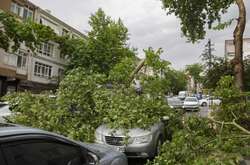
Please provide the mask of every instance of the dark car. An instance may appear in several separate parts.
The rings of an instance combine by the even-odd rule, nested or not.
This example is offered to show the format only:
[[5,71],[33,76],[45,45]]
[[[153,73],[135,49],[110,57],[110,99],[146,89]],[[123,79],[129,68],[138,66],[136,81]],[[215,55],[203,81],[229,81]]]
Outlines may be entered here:
[[96,165],[94,164],[102,165],[127,165],[127,159],[125,155],[119,152],[117,152],[106,146],[98,144],[88,144],[74,141],[53,133],[48,132],[37,129],[29,128],[16,125],[8,124],[4,124],[0,123],[0,165]]

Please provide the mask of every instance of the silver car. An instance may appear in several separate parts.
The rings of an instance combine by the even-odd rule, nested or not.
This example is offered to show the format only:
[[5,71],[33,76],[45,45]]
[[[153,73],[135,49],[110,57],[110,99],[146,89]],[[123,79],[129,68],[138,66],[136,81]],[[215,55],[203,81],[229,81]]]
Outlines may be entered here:
[[199,102],[197,98],[195,97],[186,97],[183,104],[183,109],[186,110],[199,110]]
[[23,165],[49,165],[47,164],[56,165],[121,165],[127,165],[127,160],[126,156],[122,153],[115,151],[111,148],[107,146],[99,144],[89,144],[70,140],[62,136],[52,133],[44,131],[37,129],[30,128],[9,124],[4,124],[0,123],[0,165],[14,164]]
[[167,102],[168,104],[171,109],[181,109],[183,106],[183,101],[176,97],[171,97],[173,98],[167,98]]
[[117,151],[124,152],[128,157],[133,158],[152,158],[158,154],[160,152],[161,146],[166,139],[171,139],[171,131],[166,127],[168,118],[166,117],[163,121],[156,124],[146,130],[138,128],[130,129],[128,133],[128,137],[127,144],[125,141],[126,137],[124,132],[122,129],[118,130],[114,130],[109,128],[105,125],[102,125],[97,128],[95,134],[96,138],[96,142],[100,144],[104,144],[117,150]]

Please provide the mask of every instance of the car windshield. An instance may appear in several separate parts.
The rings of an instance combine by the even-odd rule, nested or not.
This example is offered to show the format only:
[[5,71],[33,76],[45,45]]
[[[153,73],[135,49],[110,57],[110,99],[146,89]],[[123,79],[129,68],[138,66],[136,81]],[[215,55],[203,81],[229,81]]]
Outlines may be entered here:
[[195,98],[186,98],[185,101],[192,102],[197,102],[197,99]]

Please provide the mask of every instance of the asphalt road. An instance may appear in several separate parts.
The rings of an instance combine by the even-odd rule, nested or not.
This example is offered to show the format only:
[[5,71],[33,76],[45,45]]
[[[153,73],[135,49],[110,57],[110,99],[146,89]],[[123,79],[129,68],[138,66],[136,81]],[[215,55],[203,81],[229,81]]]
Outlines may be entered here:
[[[211,110],[207,107],[201,107],[199,111],[186,111],[184,114],[185,117],[193,116],[206,117],[207,117],[210,111]],[[129,165],[145,165],[147,161],[146,159],[129,159],[128,162]]]

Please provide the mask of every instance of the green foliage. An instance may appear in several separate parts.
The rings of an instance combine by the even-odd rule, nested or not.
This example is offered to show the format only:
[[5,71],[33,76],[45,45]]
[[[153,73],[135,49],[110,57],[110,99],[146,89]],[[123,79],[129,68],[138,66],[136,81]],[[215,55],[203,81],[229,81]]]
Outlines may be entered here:
[[145,72],[150,72],[147,74],[141,74],[141,79],[143,88],[143,92],[150,94],[153,97],[158,98],[156,97],[161,97],[168,92],[169,92],[170,88],[170,80],[168,79],[168,75],[167,75],[170,70],[170,62],[162,60],[160,57],[163,52],[161,48],[157,50],[152,49],[154,48],[149,47],[148,49],[144,50],[146,57],[146,58],[143,70],[145,70]]
[[161,60],[160,57],[160,56],[163,52],[163,51],[160,47],[158,50],[154,51],[154,49],[150,47],[148,49],[144,50],[146,56],[146,60],[145,63],[146,67],[148,67],[152,68],[152,70],[155,76],[161,76],[162,72],[170,68],[168,68],[170,64],[168,61]]
[[221,20],[221,15],[227,12],[227,9],[236,1],[232,0],[177,0],[179,1],[171,0],[162,0],[163,6],[167,11],[167,14],[173,14],[178,17],[181,21],[181,29],[183,33],[188,39],[190,41],[194,42],[201,39],[203,39],[206,33],[205,29],[207,28],[204,26],[208,25],[208,29],[209,28],[213,27],[211,25],[216,21],[220,22]]
[[103,114],[103,122],[112,128],[128,129],[133,128],[142,128],[147,129],[154,124],[160,121],[163,116],[171,115],[171,111],[164,101],[165,100],[159,99],[153,99],[145,94],[139,96],[135,93],[134,89],[102,89],[96,91],[95,96],[96,110]]
[[218,83],[218,85],[215,92],[215,95],[222,98],[222,102],[220,106],[219,107],[220,111],[217,112],[213,115],[216,119],[229,122],[234,121],[239,124],[245,128],[250,130],[250,101],[248,98],[250,95],[249,93],[243,93],[238,90],[234,85],[234,78],[231,76],[226,76],[221,78],[221,79]]
[[[33,51],[34,51],[36,47],[40,45],[41,43],[49,40],[53,40],[56,36],[52,29],[46,26],[39,24],[37,24],[31,21],[27,21],[23,22],[18,20],[14,17],[4,12],[0,12],[0,23],[2,24],[0,30],[0,39],[1,37],[0,44],[0,48],[2,48],[6,51],[8,51],[11,45],[11,51],[15,51],[19,48],[21,43],[23,43],[29,48]],[[9,43],[13,42],[13,44]]]
[[58,36],[54,39],[59,45],[59,47],[61,55],[67,56],[67,58],[72,59],[74,56],[74,59],[81,58],[77,56],[80,54],[78,54],[79,48],[80,50],[82,46],[86,44],[84,39],[80,38],[79,39],[71,38],[68,36]]
[[216,88],[217,84],[221,78],[222,77],[228,75],[233,75],[233,68],[231,64],[222,58],[215,58],[212,63],[211,68],[206,70],[205,73],[204,80],[203,82],[204,88],[210,89],[214,90]]
[[105,77],[103,75],[87,73],[84,69],[79,68],[69,72],[65,79],[61,83],[56,98],[52,97],[48,94],[34,95],[30,93],[22,93],[12,94],[5,97],[12,106],[15,115],[10,119],[12,122],[24,125],[43,129],[61,134],[77,140],[80,140],[90,142],[94,142],[94,134],[95,130],[102,122],[102,117],[99,112],[95,110],[95,103],[92,97],[93,93],[98,86],[105,81]]
[[127,84],[129,80],[130,76],[130,75],[136,66],[136,59],[132,57],[125,57],[121,62],[115,65],[112,69],[109,74],[109,80],[114,83],[117,84]]
[[122,61],[125,57],[134,57],[135,55],[134,50],[130,49],[127,44],[128,38],[128,31],[120,19],[117,21],[112,20],[110,17],[106,16],[103,10],[99,9],[95,14],[90,16],[89,25],[91,26],[91,30],[86,37],[84,43],[79,46],[70,58],[70,62],[69,67],[70,69],[80,67],[86,68],[88,70],[92,70],[96,72],[108,74],[111,69],[117,64]]
[[202,79],[200,75],[203,70],[203,69],[202,65],[201,65],[197,63],[194,64],[190,65],[187,65],[186,68],[186,72],[193,77],[195,82],[201,82],[201,78]]
[[140,96],[136,94],[134,89],[130,88],[120,88],[120,86],[113,86],[113,89],[106,89],[105,85],[108,79],[105,75],[91,72],[81,68],[77,68],[67,73],[67,75],[61,83],[57,93],[56,98],[52,98],[48,95],[33,95],[29,93],[20,93],[7,96],[6,99],[13,105],[13,110],[16,114],[10,119],[15,123],[23,124],[23,125],[35,127],[58,133],[79,140],[93,142],[95,129],[102,124],[106,124],[113,128],[120,128],[125,130],[136,127],[147,128],[154,123],[159,122],[161,117],[166,116],[174,117],[174,115],[161,97],[156,98],[152,98],[150,94],[146,93]]
[[219,81],[218,86],[215,91],[216,96],[220,97],[222,101],[221,105],[214,110],[212,114],[212,118],[202,118],[192,117],[184,118],[183,127],[179,127],[174,134],[171,142],[165,142],[162,148],[161,154],[157,157],[152,162],[148,162],[148,165],[152,164],[157,165],[170,165],[175,164],[179,165],[183,164],[192,165],[210,164],[214,165],[221,164],[230,164],[234,165],[239,164],[243,157],[250,157],[250,126],[250,101],[246,99],[249,94],[240,92],[234,85],[234,79],[230,76],[225,76]]
[[187,83],[187,79],[185,73],[181,71],[173,70],[174,69],[170,70],[172,69],[165,71],[165,79],[167,79],[168,80],[170,84],[169,83],[169,88],[168,92],[172,92],[174,94],[178,94],[179,91],[183,91],[186,90]]
[[195,87],[196,90],[197,88],[197,83],[201,83],[202,82],[202,78],[201,74],[203,70],[203,68],[201,64],[197,63],[194,64],[190,65],[187,65],[186,67],[186,71],[188,74],[189,75],[193,78]]
[[151,162],[148,162],[148,164],[161,165],[170,165],[175,164],[180,165],[184,164],[189,165],[212,164],[216,165],[219,164],[238,164],[241,159],[241,150],[247,150],[247,145],[250,141],[250,136],[231,135],[225,136],[217,132],[222,128],[214,129],[216,128],[213,122],[208,119],[192,117],[186,119],[184,123],[183,128],[179,130],[174,133],[173,138],[171,142],[167,142],[163,145],[162,149],[161,154],[157,157]]
[[219,23],[217,26],[213,27],[214,30],[222,30],[230,26],[235,19],[231,19],[223,23]]

